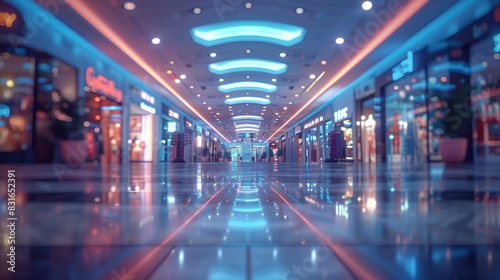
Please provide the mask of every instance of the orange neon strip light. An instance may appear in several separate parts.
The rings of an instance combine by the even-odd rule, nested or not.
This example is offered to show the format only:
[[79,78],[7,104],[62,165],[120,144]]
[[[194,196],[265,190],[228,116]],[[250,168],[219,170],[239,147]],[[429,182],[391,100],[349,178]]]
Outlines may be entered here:
[[207,119],[184,99],[179,92],[178,92],[165,81],[153,68],[118,35],[114,32],[112,28],[86,5],[83,1],[67,1],[67,4],[102,34],[136,63],[152,77],[169,91],[187,107],[199,117],[219,135],[227,142],[231,142],[223,136]]
[[367,269],[360,263],[358,259],[354,258],[349,253],[344,251],[342,247],[333,243],[330,239],[313,225],[297,210],[280,194],[272,187],[270,187],[273,192],[280,197],[299,218],[326,244],[327,244],[330,249],[355,275],[358,279],[369,280],[377,280],[381,279],[372,271],[367,271]]
[[293,115],[278,129],[265,141],[268,142],[280,131],[287,125],[327,90],[360,62],[397,30],[409,19],[426,4],[430,0],[413,0],[407,5],[403,11],[399,14],[385,27],[357,54],[338,72],[314,95]]
[[129,271],[129,275],[135,275],[138,269],[146,263],[150,261],[150,260],[157,252],[159,250],[165,246],[183,230],[200,212],[204,210],[209,203],[223,190],[226,188],[224,186],[212,196],[208,201],[204,203],[200,209],[199,209],[186,220],[182,225],[169,235],[158,245],[153,249],[143,258],[134,265]]

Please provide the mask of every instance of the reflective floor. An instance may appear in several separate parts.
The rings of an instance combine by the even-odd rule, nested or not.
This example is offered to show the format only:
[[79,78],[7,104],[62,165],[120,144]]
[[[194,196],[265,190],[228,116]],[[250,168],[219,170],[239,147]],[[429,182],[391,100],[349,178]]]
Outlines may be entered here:
[[357,165],[350,163],[315,164],[261,163],[138,164],[124,168],[117,166],[84,166],[42,165],[0,166],[1,219],[7,225],[7,169],[16,169],[16,198],[15,273],[7,271],[6,257],[11,246],[8,242],[9,232],[6,226],[1,226],[2,262],[1,279],[94,279],[117,280],[160,279],[208,279],[219,280],[256,279],[260,280],[301,279],[500,279],[500,165],[463,165],[447,166],[440,164],[409,166],[393,165]]

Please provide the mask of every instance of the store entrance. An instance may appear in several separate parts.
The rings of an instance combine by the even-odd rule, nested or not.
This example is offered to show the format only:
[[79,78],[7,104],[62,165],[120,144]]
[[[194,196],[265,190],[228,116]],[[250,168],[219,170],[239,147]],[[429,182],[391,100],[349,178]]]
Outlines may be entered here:
[[133,104],[129,107],[131,108],[130,123],[129,121],[130,127],[129,144],[130,162],[149,162],[153,161],[153,120],[154,115],[142,109],[138,106]]
[[84,122],[85,130],[85,139],[88,149],[87,161],[96,163],[109,164],[117,164],[121,163],[122,153],[121,149],[122,121],[122,108],[120,104],[104,96],[99,95],[95,93],[87,93],[85,110],[86,116],[86,121]]

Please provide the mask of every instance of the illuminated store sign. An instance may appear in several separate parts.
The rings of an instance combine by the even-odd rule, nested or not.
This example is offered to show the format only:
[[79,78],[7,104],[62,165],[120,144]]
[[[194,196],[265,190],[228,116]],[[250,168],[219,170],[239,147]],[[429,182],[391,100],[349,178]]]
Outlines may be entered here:
[[153,104],[155,103],[155,98],[150,95],[147,93],[143,91],[141,91],[140,94],[141,98],[150,103]]
[[334,121],[337,122],[341,121],[347,118],[348,118],[348,109],[349,108],[345,107],[342,109],[338,110],[335,112],[334,113]]
[[23,36],[25,32],[25,24],[21,15],[17,9],[10,5],[4,2],[0,2],[0,32],[7,34],[13,33],[18,35]]
[[395,81],[400,79],[404,77],[406,74],[411,73],[414,71],[414,66],[413,53],[414,52],[410,51],[407,54],[407,58],[404,60],[398,65],[393,68],[392,69],[392,80]]
[[11,113],[10,108],[9,106],[4,104],[0,104],[0,117],[8,118],[9,117]]
[[175,119],[179,119],[179,114],[176,112],[170,109],[169,108],[168,115],[169,116]]
[[309,122],[304,125],[304,129],[307,129],[314,126],[323,121],[324,117],[323,115],[321,116],[320,116]]
[[140,108],[152,114],[156,114],[156,109],[153,107],[143,102],[140,103]]
[[494,43],[494,52],[500,52],[500,34],[498,34],[493,37]]
[[97,93],[109,96],[119,102],[122,102],[123,98],[123,92],[116,88],[114,81],[110,80],[105,77],[101,75],[95,77],[95,69],[92,67],[88,67],[86,70],[86,74],[85,78],[86,80],[86,84],[90,87],[91,91]]

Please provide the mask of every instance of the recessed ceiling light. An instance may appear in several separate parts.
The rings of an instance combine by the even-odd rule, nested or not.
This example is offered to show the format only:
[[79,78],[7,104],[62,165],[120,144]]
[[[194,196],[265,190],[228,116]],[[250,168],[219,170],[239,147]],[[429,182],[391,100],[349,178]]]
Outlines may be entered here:
[[124,8],[129,11],[131,11],[135,9],[136,7],[136,5],[132,2],[125,2],[124,4]]
[[249,92],[246,92],[247,95],[249,95]]
[[215,56],[216,58],[217,54],[213,52],[214,53],[210,53],[210,57],[214,58]]
[[185,74],[181,74],[179,77],[182,79],[186,79],[186,75]]
[[251,52],[250,48],[249,50],[248,48],[246,51],[247,54]]
[[192,85],[191,84],[190,89],[193,89],[195,87]]
[[302,84],[301,89],[304,89],[306,87],[303,85]]
[[206,109],[210,110],[213,108],[209,107]]
[[203,101],[204,106],[206,103],[206,101]]
[[280,57],[286,57],[286,53],[280,53]]
[[321,63],[323,65],[327,64],[327,61],[326,60],[322,60]]
[[250,76],[248,75],[245,77],[248,79],[250,79]]
[[175,64],[175,63],[173,60],[168,63],[171,65]]
[[230,95],[226,95],[226,98],[230,98]]
[[289,103],[290,104],[292,104],[291,100]]
[[364,1],[362,4],[362,8],[367,11],[368,10],[370,10],[373,6],[372,2],[370,1]]
[[179,79],[175,79],[175,83],[180,83],[181,81]]
[[229,106],[230,110],[232,107],[233,106]]
[[276,111],[275,115],[279,115],[278,111],[277,113]]
[[336,44],[339,44],[340,45],[344,43],[344,39],[341,37],[340,37],[335,40]]
[[220,115],[219,111],[218,113],[217,111],[216,115]]
[[270,98],[270,95],[266,95],[266,98]]
[[276,82],[277,80],[278,79],[274,78],[273,77],[272,82]]
[[295,12],[300,15],[301,14],[305,13],[304,12],[304,9],[300,7],[299,7],[297,8],[296,8]]
[[225,79],[221,78],[220,77],[219,82],[224,82],[224,80]]
[[196,14],[200,14],[202,12],[201,8],[200,8],[197,7],[193,9],[193,13]]
[[252,8],[252,3],[248,2],[246,4],[245,2],[245,7],[248,9]]
[[201,97],[201,95],[199,94],[195,95],[198,97]]
[[313,74],[312,74],[308,77],[311,79],[315,79],[317,77]]
[[152,39],[151,42],[156,45],[157,44],[158,44],[162,41],[158,38],[156,37]]
[[289,108],[285,107],[282,109],[286,110]]
[[299,97],[299,94],[295,94],[295,97]]

